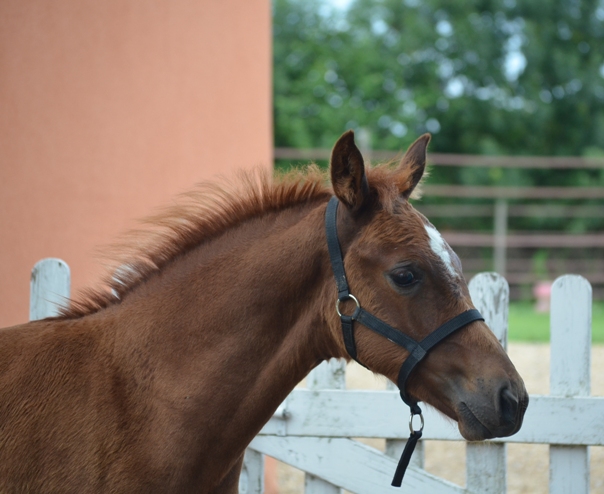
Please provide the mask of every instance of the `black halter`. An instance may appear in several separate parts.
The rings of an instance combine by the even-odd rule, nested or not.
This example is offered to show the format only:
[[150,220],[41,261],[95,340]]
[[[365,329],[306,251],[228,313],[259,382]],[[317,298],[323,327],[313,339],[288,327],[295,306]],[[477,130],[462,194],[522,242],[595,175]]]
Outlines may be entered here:
[[[401,487],[403,477],[417,442],[421,438],[424,423],[420,408],[416,400],[409,396],[406,391],[406,383],[415,366],[422,360],[433,347],[457,330],[476,320],[484,320],[478,310],[472,309],[462,313],[443,324],[421,341],[418,342],[377,318],[362,308],[358,300],[350,293],[343,262],[343,258],[337,234],[337,216],[338,200],[335,196],[330,199],[328,204],[325,217],[327,242],[331,264],[334,274],[338,290],[338,298],[336,304],[336,310],[340,316],[345,346],[351,357],[362,365],[357,356],[354,334],[354,325],[355,321],[385,337],[394,343],[408,350],[409,355],[402,365],[398,375],[397,383],[402,400],[410,407],[411,413],[409,425],[411,433],[398,464],[392,483],[396,487]],[[343,315],[339,309],[340,302],[351,299],[356,303],[356,308],[352,315]],[[419,415],[421,420],[421,427],[417,431],[413,429],[413,415]]]

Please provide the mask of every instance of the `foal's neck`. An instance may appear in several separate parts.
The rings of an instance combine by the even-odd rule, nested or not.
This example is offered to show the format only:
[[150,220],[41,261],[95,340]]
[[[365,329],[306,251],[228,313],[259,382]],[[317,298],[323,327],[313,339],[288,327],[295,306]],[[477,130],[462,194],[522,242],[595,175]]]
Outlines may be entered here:
[[317,203],[301,209],[292,209],[251,220],[188,253],[126,297],[119,310],[127,314],[133,331],[124,336],[124,362],[133,362],[127,350],[141,344],[134,341],[143,334],[155,374],[155,393],[161,394],[161,402],[157,404],[159,418],[164,421],[176,443],[186,445],[189,454],[208,471],[217,472],[234,463],[251,440],[294,386],[319,362],[336,354],[337,349],[324,320],[325,290],[331,275],[323,231],[324,207]]

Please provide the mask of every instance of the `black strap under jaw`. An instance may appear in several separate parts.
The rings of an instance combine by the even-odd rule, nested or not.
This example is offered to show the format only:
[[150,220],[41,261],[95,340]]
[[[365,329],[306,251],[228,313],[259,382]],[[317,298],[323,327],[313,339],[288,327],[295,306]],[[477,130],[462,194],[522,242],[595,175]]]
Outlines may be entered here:
[[[392,485],[400,488],[407,467],[418,440],[422,437],[423,419],[418,402],[406,393],[406,382],[414,369],[434,346],[456,331],[477,320],[484,320],[479,311],[472,309],[464,312],[444,323],[420,342],[409,337],[363,309],[357,299],[351,294],[346,277],[342,253],[337,234],[337,217],[338,199],[334,196],[330,200],[327,206],[325,219],[327,242],[330,260],[338,291],[338,298],[336,304],[336,309],[341,321],[344,343],[347,351],[354,360],[364,366],[358,359],[354,334],[354,322],[357,321],[369,329],[383,336],[398,345],[408,350],[409,355],[402,365],[398,375],[397,383],[402,400],[410,407],[411,413],[409,426],[411,433],[398,464]],[[351,300],[356,303],[356,308],[352,315],[343,315],[340,310],[340,302]],[[420,416],[421,426],[419,430],[413,430],[413,418],[416,414]]]

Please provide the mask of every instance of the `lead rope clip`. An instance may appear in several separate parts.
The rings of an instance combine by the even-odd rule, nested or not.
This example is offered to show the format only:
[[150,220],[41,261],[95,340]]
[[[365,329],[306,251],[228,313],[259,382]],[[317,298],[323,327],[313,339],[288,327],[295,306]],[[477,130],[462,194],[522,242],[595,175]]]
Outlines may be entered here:
[[[424,426],[424,419],[420,408],[416,405],[416,410],[412,410],[410,415],[409,422],[410,436],[405,446],[393,478],[391,485],[395,487],[401,487],[404,475],[409,464],[410,460],[418,441],[422,437],[422,433]],[[414,430],[413,425],[413,419],[415,415],[419,415],[420,419],[420,427],[418,430]]]

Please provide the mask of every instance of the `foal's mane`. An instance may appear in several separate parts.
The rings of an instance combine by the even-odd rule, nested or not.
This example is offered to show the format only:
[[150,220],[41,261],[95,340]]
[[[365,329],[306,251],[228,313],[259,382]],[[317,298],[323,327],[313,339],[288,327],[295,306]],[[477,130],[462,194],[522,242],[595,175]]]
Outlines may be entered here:
[[[103,249],[102,257],[108,268],[99,288],[82,290],[75,299],[70,300],[70,305],[61,309],[58,319],[74,319],[90,315],[119,302],[125,295],[178,257],[227,230],[247,220],[268,213],[323,199],[327,200],[333,193],[328,184],[327,174],[315,165],[311,165],[302,171],[295,169],[287,173],[274,175],[272,171],[256,170],[249,172],[240,172],[236,180],[200,183],[194,189],[177,197],[174,204],[141,221],[141,227],[128,232],[117,242]],[[381,166],[366,170],[370,186],[385,204],[390,203],[388,199],[398,194],[392,180],[393,171],[387,166]]]

